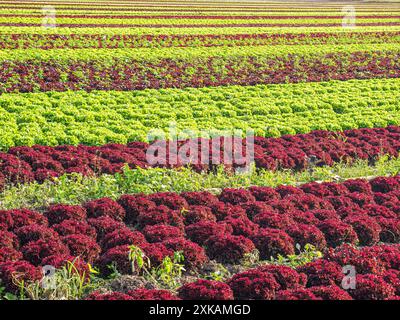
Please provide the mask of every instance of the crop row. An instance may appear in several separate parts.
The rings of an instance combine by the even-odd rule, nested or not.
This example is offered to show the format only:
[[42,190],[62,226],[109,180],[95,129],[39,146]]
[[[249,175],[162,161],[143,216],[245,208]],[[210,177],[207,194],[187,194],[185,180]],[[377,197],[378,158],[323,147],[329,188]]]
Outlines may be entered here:
[[[185,284],[178,289],[176,294],[167,290],[148,289],[140,288],[124,292],[110,292],[106,293],[94,292],[87,296],[85,300],[223,300],[231,300],[235,299],[242,300],[400,300],[400,273],[398,261],[400,250],[398,245],[390,246],[381,245],[359,249],[349,246],[343,246],[329,252],[324,259],[320,259],[295,269],[286,266],[272,265],[265,264],[236,274],[225,282],[200,279],[194,282]],[[343,266],[347,264],[355,264],[362,272],[353,279],[344,278]]]
[[[311,15],[340,15],[342,7],[338,8],[322,8],[318,7],[310,8],[294,8],[290,9],[286,8],[273,8],[255,9],[243,7],[239,8],[226,8],[210,7],[206,8],[196,8],[196,14],[201,14],[208,15],[212,14],[235,15],[251,14],[258,15],[302,15],[306,16]],[[89,11],[99,14],[115,14],[115,12],[128,15],[137,14],[149,14],[158,15],[167,13],[176,15],[193,13],[193,9],[189,7],[185,8],[145,7],[147,8],[139,7],[133,8],[126,5],[122,7],[115,6],[89,7],[84,7],[79,5],[71,6],[63,6],[58,3],[53,6],[58,12],[67,13],[80,13],[88,14]],[[18,12],[22,12],[37,13],[44,6],[32,4],[19,6],[18,4],[6,5],[3,1],[0,6],[1,12],[13,13]],[[400,13],[398,7],[388,7],[360,7],[356,9],[358,14],[385,15],[396,15]]]
[[[289,15],[312,16],[317,15],[321,16],[326,15],[338,15],[342,14],[342,7],[333,7],[293,8],[290,9],[286,7],[252,8],[242,6],[239,8],[223,8],[214,6],[208,7],[196,8],[196,14],[201,15],[243,15],[244,13],[257,16],[262,15]],[[86,7],[78,4],[71,6],[61,5],[59,3],[52,5],[59,12],[71,14],[89,14],[90,11],[93,14],[115,14],[115,13],[127,15],[137,14],[156,15],[164,14],[183,15],[193,14],[193,8],[187,7],[177,7],[173,8],[169,7],[137,7],[133,8],[128,5],[120,6],[96,6]],[[367,14],[376,15],[398,15],[400,10],[396,6],[390,7],[386,6],[372,7],[359,7],[355,6],[358,14],[367,15]],[[0,6],[1,12],[13,13],[17,12],[30,13],[37,13],[44,6],[32,3],[28,5],[21,5],[16,4],[6,5],[3,1]]]
[[138,61],[158,63],[161,61],[168,59],[173,61],[180,60],[189,62],[198,59],[206,59],[218,57],[225,60],[251,57],[268,59],[269,58],[285,58],[292,56],[296,57],[322,59],[325,55],[336,54],[340,54],[349,55],[361,52],[372,54],[375,52],[399,52],[397,43],[388,43],[386,44],[370,44],[324,45],[320,46],[304,45],[299,45],[295,46],[289,45],[265,46],[225,47],[227,46],[206,48],[200,47],[178,48],[144,48],[122,49],[110,50],[106,48],[102,49],[46,50],[29,49],[25,50],[21,49],[0,51],[0,61],[7,62],[20,62],[31,61],[44,62],[55,61],[60,65],[73,62],[89,62],[93,63],[98,62],[108,66],[115,64],[115,61],[123,60],[128,62],[133,61]]
[[126,48],[167,47],[204,47],[227,46],[254,46],[277,45],[311,45],[334,44],[386,43],[397,42],[400,40],[400,31],[393,32],[378,32],[320,33],[311,33],[307,34],[301,33],[250,34],[216,35],[212,34],[208,35],[135,35],[73,34],[0,34],[0,49],[29,49],[33,48],[46,49],[58,49],[105,48],[109,49]]
[[244,133],[249,129],[253,130],[256,136],[278,137],[284,134],[306,133],[315,130],[342,131],[348,129],[367,127],[385,127],[389,125],[399,125],[400,80],[396,79],[373,79],[356,81],[309,83],[274,85],[240,86],[132,91],[56,92],[17,94],[0,94],[0,122],[2,133],[0,137],[0,149],[4,150],[16,146],[79,144],[92,145],[102,145],[113,142],[125,144],[132,141],[148,141],[148,136],[155,127],[169,139],[177,139],[169,135],[170,127],[175,124],[179,139],[185,139],[184,131],[189,129],[193,131],[195,137],[224,135],[228,130],[239,129]]
[[[386,128],[350,130],[340,133],[325,131],[317,131],[306,134],[291,136],[287,135],[280,138],[269,138],[255,137],[253,148],[246,139],[236,138],[193,139],[188,141],[170,142],[157,141],[149,145],[142,142],[132,142],[127,145],[111,144],[98,147],[82,146],[66,146],[48,147],[42,146],[24,147],[13,147],[6,153],[0,153],[0,188],[8,182],[16,184],[35,181],[42,182],[53,177],[58,177],[66,173],[79,173],[83,175],[108,174],[121,173],[124,165],[128,165],[132,168],[140,167],[144,168],[154,166],[167,168],[185,166],[191,166],[197,171],[209,171],[222,163],[228,168],[249,167],[254,160],[257,168],[272,170],[292,169],[296,171],[319,166],[329,166],[339,162],[350,163],[358,159],[367,160],[372,163],[383,155],[397,157],[400,150],[400,127],[391,126]],[[227,152],[232,149],[232,153]]]
[[248,56],[236,56],[231,58],[221,57],[207,57],[188,60],[172,59],[160,59],[157,64],[152,61],[139,60],[116,60],[110,65],[104,65],[100,62],[93,61],[65,62],[61,64],[57,61],[41,61],[34,60],[21,62],[15,61],[5,61],[0,64],[0,83],[2,92],[26,92],[80,90],[142,90],[148,88],[158,89],[163,88],[205,87],[214,86],[268,84],[326,81],[333,80],[365,79],[376,78],[396,78],[400,76],[400,53],[396,51],[379,51],[365,52],[361,51],[349,53],[342,52],[311,56],[289,55],[278,57]]
[[[0,220],[0,278],[8,291],[16,291],[15,283],[12,279],[13,272],[18,272],[19,280],[36,281],[40,265],[51,265],[58,267],[64,262],[78,256],[82,263],[79,267],[86,268],[84,263],[92,263],[105,276],[111,272],[109,266],[113,264],[121,274],[135,273],[128,258],[129,245],[134,245],[142,249],[155,267],[174,252],[182,251],[185,258],[184,263],[187,270],[201,270],[211,259],[226,265],[239,263],[257,248],[261,259],[294,254],[296,244],[310,244],[327,253],[324,260],[318,260],[297,270],[306,274],[303,286],[339,285],[343,277],[340,266],[353,265],[358,276],[370,283],[368,274],[382,276],[391,269],[399,270],[399,257],[398,246],[366,247],[364,255],[347,246],[337,251],[331,251],[345,244],[371,246],[381,242],[398,244],[400,237],[400,177],[388,178],[380,177],[370,181],[360,179],[347,181],[341,184],[329,183],[310,183],[298,188],[283,185],[275,189],[264,187],[252,187],[248,189],[225,189],[218,197],[208,192],[162,193],[147,195],[124,195],[116,201],[106,198],[94,200],[81,206],[53,205],[41,213],[24,209],[1,211]],[[252,284],[246,289],[242,288],[247,279],[258,279],[250,270],[232,278],[228,283],[236,283],[235,297],[246,299],[271,299],[274,295],[257,295],[257,290],[251,290]],[[393,297],[395,291],[388,283],[384,291],[387,295],[378,299]],[[364,290],[381,290],[367,286],[352,297],[360,299]],[[386,283],[379,279],[378,284]]]
[[[264,18],[260,17],[222,17],[192,16],[193,17],[178,16],[174,17],[160,16],[149,17],[149,16],[139,17],[132,16],[127,18],[114,16],[109,17],[105,16],[101,17],[92,16],[69,16],[65,17],[57,15],[57,24],[62,26],[66,24],[79,26],[80,24],[85,25],[99,24],[114,25],[158,25],[163,24],[171,26],[180,25],[222,25],[249,24],[264,24],[279,25],[283,24],[289,26],[322,24],[327,25],[334,24],[341,25],[343,20],[343,16],[337,17],[282,17],[268,17]],[[27,15],[18,16],[18,15],[0,15],[0,24],[7,23],[17,24],[21,23],[26,24],[42,24],[43,16],[39,14],[35,16]],[[365,18],[357,17],[357,25],[373,23],[385,25],[391,23],[395,23],[399,21],[399,16],[370,16]]]
[[320,27],[287,27],[283,28],[263,27],[257,27],[247,28],[243,27],[217,28],[178,28],[174,27],[158,28],[148,28],[144,27],[136,28],[95,28],[91,27],[69,28],[63,28],[59,26],[57,28],[29,27],[10,27],[0,26],[1,34],[53,34],[70,35],[71,33],[83,35],[88,34],[93,35],[102,34],[111,36],[124,34],[125,35],[225,35],[246,34],[281,33],[279,34],[290,33],[302,33],[306,34],[313,33],[326,33],[329,29],[329,32],[342,33],[371,32],[391,32],[400,30],[400,26],[365,26],[353,29],[343,29],[343,27]]
[[[148,22],[155,22],[153,20],[173,20],[179,19],[180,21],[199,20],[197,19],[206,20],[275,20],[310,20],[312,21],[321,19],[338,20],[343,20],[343,15],[327,14],[316,15],[312,13],[307,15],[295,14],[283,15],[277,14],[273,15],[269,14],[259,15],[220,15],[188,14],[138,14],[127,13],[123,14],[90,14],[68,13],[62,10],[61,13],[57,14],[57,19],[75,19],[74,22],[81,19],[94,19],[98,20],[105,19],[112,19],[147,20],[151,20]],[[38,12],[16,12],[1,10],[0,15],[1,18],[18,18],[43,19],[43,14],[38,14]],[[362,20],[367,19],[386,19],[395,20],[400,18],[400,16],[396,13],[387,13],[385,14],[379,14],[357,15],[357,18]]]
[[[290,27],[338,27],[342,26],[342,22],[322,23],[300,23],[302,22],[294,23],[239,23],[234,23],[229,24],[223,23],[218,24],[214,23],[194,24],[195,23],[185,24],[174,24],[173,27],[178,28],[230,28],[241,27],[245,28],[264,27],[273,27],[277,28]],[[135,24],[113,23],[94,23],[58,23],[57,26],[63,28],[87,28],[91,27],[96,28],[141,28],[139,27],[148,28],[166,28],[172,25],[164,23],[153,24],[139,23]],[[0,27],[38,27],[42,26],[42,20],[36,23],[32,22],[0,22]],[[379,26],[399,26],[400,22],[396,21],[390,22],[360,22],[356,25],[360,27]]]
[[[243,6],[246,8],[253,8],[257,9],[264,8],[290,8],[299,9],[303,8],[307,9],[318,8],[342,8],[342,3],[327,3],[319,2],[310,4],[308,3],[292,3],[288,4],[285,2],[265,3],[259,2],[250,3],[241,1],[237,2],[207,2],[185,1],[184,3],[177,1],[172,1],[166,2],[160,1],[156,2],[150,1],[145,1],[130,3],[121,3],[121,1],[47,1],[51,4],[84,6],[103,7],[108,7],[110,4],[116,6],[141,7],[179,8],[206,8],[210,7],[223,8],[240,8]],[[367,3],[355,3],[356,7],[361,8],[371,8],[396,7],[396,3],[385,2],[383,3]],[[29,1],[23,1],[16,3],[12,1],[3,1],[2,3],[6,5],[17,5],[21,6],[30,5],[40,6],[40,4]]]
[[268,171],[263,169],[245,171],[238,174],[234,174],[220,166],[215,171],[201,172],[196,172],[191,168],[183,167],[178,170],[163,168],[130,169],[124,166],[123,173],[114,175],[84,176],[77,174],[69,175],[54,179],[47,180],[42,184],[36,182],[28,184],[8,185],[0,194],[1,210],[10,209],[25,208],[33,210],[40,210],[54,203],[62,203],[75,205],[87,202],[94,199],[109,197],[115,199],[124,194],[135,194],[139,193],[150,194],[161,192],[173,192],[177,193],[210,190],[220,190],[224,188],[248,188],[252,186],[261,186],[276,187],[283,184],[295,186],[301,184],[316,181],[331,181],[353,179],[361,177],[384,176],[392,176],[398,174],[400,166],[400,158],[391,158],[387,156],[382,156],[372,164],[365,160],[357,160],[351,164],[337,163],[330,167],[314,167],[310,170],[296,172],[289,170]]
[[[170,5],[165,3],[163,4],[156,4],[151,2],[138,4],[129,3],[120,4],[122,3],[94,3],[64,2],[62,3],[55,1],[53,2],[46,2],[50,5],[54,5],[57,9],[80,10],[108,10],[113,9],[127,11],[150,11],[154,10],[159,11],[195,11],[216,11],[220,10],[230,12],[249,10],[255,12],[288,11],[292,12],[303,11],[309,12],[314,11],[320,12],[323,11],[329,11],[340,12],[342,8],[342,4],[334,5],[336,4],[322,5],[315,3],[312,5],[301,5],[297,4],[289,6],[288,4],[282,5],[277,3],[265,5],[257,5],[245,3],[229,4],[210,4],[188,3],[188,2]],[[390,9],[398,9],[395,3],[380,3],[378,4],[354,4],[355,8],[360,11],[370,11],[374,12],[381,11],[390,11]],[[2,8],[21,9],[42,9],[42,4],[28,3],[2,2]]]

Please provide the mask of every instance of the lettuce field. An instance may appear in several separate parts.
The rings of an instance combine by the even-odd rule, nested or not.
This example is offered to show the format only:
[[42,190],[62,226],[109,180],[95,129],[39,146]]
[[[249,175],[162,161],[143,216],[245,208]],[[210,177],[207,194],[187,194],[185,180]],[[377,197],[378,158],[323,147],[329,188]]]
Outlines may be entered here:
[[71,0],[0,1],[0,300],[400,300],[400,2],[299,2]]

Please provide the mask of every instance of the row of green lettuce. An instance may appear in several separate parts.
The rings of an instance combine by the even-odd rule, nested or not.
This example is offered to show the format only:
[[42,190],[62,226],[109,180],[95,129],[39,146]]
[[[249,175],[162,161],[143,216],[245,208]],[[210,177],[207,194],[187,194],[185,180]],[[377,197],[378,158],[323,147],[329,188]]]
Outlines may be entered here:
[[[106,7],[101,10],[96,9],[96,11],[82,11],[67,9],[57,9],[58,15],[84,15],[89,17],[98,15],[115,16],[146,16],[150,17],[163,15],[170,16],[203,16],[207,19],[207,16],[248,16],[265,17],[284,16],[296,18],[296,16],[306,17],[311,16],[326,17],[335,16],[343,16],[341,9],[342,8],[327,10],[327,8],[318,10],[306,10],[308,11],[294,9],[290,11],[280,11],[272,10],[262,11],[258,10],[252,11],[234,11],[227,9],[225,12],[218,9],[214,11],[204,11],[198,10],[189,12],[180,10],[166,11],[161,9],[158,11],[138,11],[126,9],[125,11],[115,11],[109,10],[109,7]],[[388,10],[388,8],[380,8],[380,10],[374,10],[358,9],[357,14],[364,16],[384,16],[388,17],[392,16],[396,16],[400,14],[399,10]],[[10,9],[5,6],[0,9],[0,14],[8,14],[12,15],[19,14],[29,14],[36,15],[41,14],[40,7],[36,9],[28,9],[23,7]]]
[[245,135],[247,130],[253,130],[256,136],[277,137],[286,134],[306,133],[318,129],[336,131],[364,127],[383,127],[400,124],[400,79],[372,79],[368,80],[335,81],[316,83],[310,83],[246,86],[148,90],[136,91],[95,91],[91,92],[79,91],[8,94],[0,94],[0,150],[6,150],[10,147],[20,145],[50,145],[73,144],[100,145],[111,142],[124,143],[131,141],[147,141],[150,134],[169,139],[175,130],[181,137],[202,136],[206,137],[230,133],[232,129],[242,130]]
[[[184,17],[168,18],[169,19],[151,18],[147,17],[143,18],[129,18],[131,19],[112,17],[100,18],[87,16],[83,17],[57,17],[56,23],[61,24],[92,24],[96,25],[100,24],[133,25],[169,25],[173,26],[184,25],[219,25],[242,24],[264,24],[273,26],[277,24],[291,25],[295,26],[298,25],[333,24],[342,25],[343,17],[328,18],[320,19],[314,17],[290,19],[285,18],[281,19],[277,18],[257,19],[258,18],[242,19],[207,19],[207,17],[203,17],[200,19],[188,19]],[[43,21],[43,15],[37,15],[36,17],[24,16],[16,16],[11,15],[7,16],[0,16],[0,23],[31,24],[36,24],[41,25]],[[373,23],[378,24],[382,23],[398,22],[398,16],[386,17],[357,18],[357,23],[363,24]]]
[[305,57],[322,57],[327,54],[332,53],[374,52],[381,51],[396,52],[400,52],[400,47],[398,43],[391,43],[387,44],[362,44],[340,45],[323,45],[319,46],[307,45],[292,46],[290,45],[268,46],[225,47],[199,48],[150,48],[128,49],[117,49],[113,50],[105,49],[70,49],[50,50],[30,49],[0,50],[0,62],[15,61],[55,61],[59,63],[64,63],[73,61],[80,62],[100,62],[105,65],[115,63],[116,59],[121,62],[133,60],[140,61],[159,61],[163,59],[183,60],[190,61],[201,58],[204,59],[208,57],[217,57],[225,59],[243,57],[286,57],[290,55]]
[[62,27],[58,26],[57,28],[29,27],[7,26],[0,26],[0,33],[5,34],[93,34],[98,34],[119,35],[123,34],[142,35],[170,35],[174,34],[179,35],[194,35],[201,34],[205,35],[214,34],[249,34],[272,33],[276,34],[295,33],[304,33],[331,32],[346,33],[353,32],[400,31],[400,26],[365,26],[354,28],[332,27],[245,27],[213,28],[206,27],[202,28],[175,28],[177,27],[155,28],[144,27],[138,28],[109,28],[103,27],[89,28],[85,27],[73,28]]

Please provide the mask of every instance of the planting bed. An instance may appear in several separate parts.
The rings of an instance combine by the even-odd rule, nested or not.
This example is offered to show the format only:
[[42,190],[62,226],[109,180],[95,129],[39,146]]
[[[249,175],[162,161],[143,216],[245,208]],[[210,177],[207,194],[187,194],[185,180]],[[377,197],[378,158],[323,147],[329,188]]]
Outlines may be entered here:
[[163,88],[205,87],[216,86],[270,84],[308,82],[336,80],[383,78],[399,78],[399,56],[396,44],[379,44],[377,45],[349,45],[342,49],[328,45],[314,48],[311,55],[309,46],[277,46],[267,47],[259,46],[243,48],[239,47],[199,48],[175,49],[165,48],[149,50],[144,59],[138,56],[146,52],[125,49],[111,50],[99,49],[95,50],[79,49],[75,51],[65,51],[65,55],[52,50],[48,56],[44,55],[37,59],[37,52],[28,50],[3,51],[8,58],[0,66],[0,80],[3,92],[25,92],[77,90],[140,90],[148,88],[158,89]]
[[385,127],[389,125],[399,125],[400,81],[396,79],[378,79],[338,82],[309,83],[260,86],[234,86],[197,89],[193,88],[120,92],[115,91],[73,92],[53,92],[26,94],[0,94],[0,105],[2,109],[2,125],[7,128],[0,137],[0,147],[3,151],[14,146],[50,145],[54,146],[68,144],[103,145],[111,142],[125,144],[132,141],[148,141],[150,135],[164,134],[166,138],[177,139],[169,136],[169,131],[175,127],[178,135],[185,137],[185,130],[191,132],[193,136],[222,135],[236,129],[242,130],[244,135],[248,129],[253,130],[256,136],[278,137],[285,134],[307,133],[314,130],[342,131],[348,129],[379,127]]
[[[64,174],[77,173],[88,176],[93,175],[122,173],[125,164],[134,169],[138,167],[145,168],[152,166],[170,168],[188,166],[199,172],[213,170],[219,165],[225,165],[227,170],[250,166],[254,162],[257,168],[271,170],[279,170],[290,169],[296,171],[331,165],[341,162],[349,164],[357,159],[368,160],[371,164],[382,156],[387,155],[396,158],[400,151],[400,126],[390,126],[386,128],[348,130],[343,132],[315,131],[308,134],[286,135],[279,138],[269,138],[255,137],[253,142],[243,138],[218,137],[211,139],[196,139],[180,141],[155,141],[150,144],[139,142],[132,142],[126,145],[112,144],[97,147],[80,145],[76,147],[68,145],[53,147],[47,147],[38,145],[31,147],[22,146],[10,148],[7,153],[0,153],[0,187],[4,187],[8,183],[18,184],[36,181],[41,182]],[[186,145],[193,146],[185,154],[181,151]],[[159,158],[157,152],[166,153],[166,158]],[[201,151],[206,145],[207,151],[206,155]],[[150,162],[150,156],[155,156],[154,163]]]
[[[78,272],[89,272],[84,262],[97,266],[104,276],[109,274],[112,262],[121,274],[136,274],[128,258],[129,245],[134,245],[143,250],[153,266],[159,265],[165,257],[171,256],[178,250],[183,252],[185,269],[201,278],[207,276],[206,267],[211,259],[226,266],[239,264],[257,249],[260,259],[258,268],[239,272],[224,283],[201,280],[181,286],[177,291],[181,298],[218,299],[292,299],[342,298],[351,299],[378,299],[393,298],[399,291],[398,281],[400,273],[399,264],[400,213],[400,177],[388,178],[377,178],[370,181],[359,179],[347,181],[341,184],[329,183],[308,183],[299,188],[283,186],[277,188],[255,187],[248,189],[224,189],[218,196],[207,192],[165,193],[146,195],[124,195],[116,201],[106,198],[94,200],[80,206],[54,205],[46,209],[41,213],[24,209],[1,211],[0,276],[8,291],[18,290],[11,277],[12,271],[19,271],[18,280],[32,281],[40,278],[39,266],[56,263],[59,267],[79,255]],[[310,244],[324,253],[324,258],[300,266],[295,270],[284,266],[263,265],[262,260],[295,254],[296,244],[302,246]],[[344,277],[341,267],[351,264],[355,266],[361,286],[349,293],[338,288]],[[140,299],[156,297],[156,292],[139,291],[127,295],[125,299]],[[114,296],[93,293],[87,299],[106,299]],[[173,294],[163,293],[162,298],[173,299]],[[356,249],[357,244],[365,249]],[[202,287],[209,288],[203,293]]]
[[400,9],[397,2],[363,2],[351,3],[321,2],[251,2],[68,0],[0,1],[0,299],[141,300],[400,300]]

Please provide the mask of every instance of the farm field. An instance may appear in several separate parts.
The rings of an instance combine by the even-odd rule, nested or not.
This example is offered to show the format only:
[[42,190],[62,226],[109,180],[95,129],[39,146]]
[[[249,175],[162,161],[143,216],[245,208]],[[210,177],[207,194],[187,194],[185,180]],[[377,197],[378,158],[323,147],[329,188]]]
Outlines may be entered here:
[[254,2],[81,0],[0,1],[0,300],[400,300],[400,2]]

